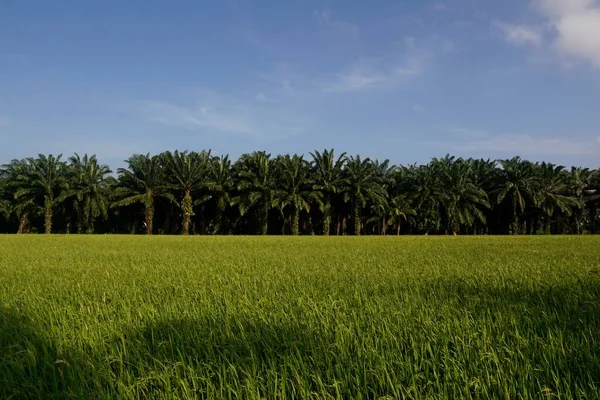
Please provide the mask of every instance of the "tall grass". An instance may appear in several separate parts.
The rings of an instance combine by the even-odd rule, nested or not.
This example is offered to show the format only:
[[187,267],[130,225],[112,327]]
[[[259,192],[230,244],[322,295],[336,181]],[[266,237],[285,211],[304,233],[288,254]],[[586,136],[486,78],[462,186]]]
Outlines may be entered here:
[[345,398],[477,398],[481,399],[548,398],[600,398],[600,237],[502,237],[301,238],[84,236],[0,236],[0,398]]

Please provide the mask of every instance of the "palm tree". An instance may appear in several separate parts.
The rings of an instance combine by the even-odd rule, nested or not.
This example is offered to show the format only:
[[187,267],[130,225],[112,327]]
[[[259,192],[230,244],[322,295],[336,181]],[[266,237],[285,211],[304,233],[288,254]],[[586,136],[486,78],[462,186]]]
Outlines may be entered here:
[[99,164],[95,155],[89,156],[86,154],[81,158],[76,152],[75,155],[69,158],[72,183],[69,194],[75,198],[74,204],[78,219],[78,233],[94,233],[94,222],[99,216],[106,220],[108,217],[108,211],[114,193],[112,188],[116,185],[116,180],[110,176],[112,172],[108,166]]
[[446,199],[447,194],[443,190],[440,178],[434,168],[430,165],[423,165],[419,166],[413,165],[411,166],[402,168],[397,172],[398,189],[400,193],[406,193],[417,213],[417,228],[427,234],[432,230],[436,231],[440,229],[441,225],[440,211],[441,205]]
[[310,212],[311,203],[321,204],[322,193],[314,190],[313,184],[310,179],[310,164],[304,160],[303,156],[293,155],[294,156],[287,155],[276,158],[279,195],[278,196],[279,203],[282,210],[287,206],[291,206],[291,231],[292,235],[299,235],[299,215],[302,210]]
[[544,220],[545,224],[544,229],[546,233],[550,233],[550,225],[551,219],[555,212],[561,212],[569,216],[572,214],[573,209],[582,207],[583,203],[580,199],[568,194],[568,183],[569,175],[564,170],[564,166],[557,166],[551,163],[544,162],[538,167],[539,177],[535,192],[535,200],[536,204],[542,211],[545,217]]
[[141,203],[144,207],[144,219],[146,231],[148,235],[152,235],[153,231],[153,221],[155,209],[154,204],[156,198],[164,198],[173,202],[175,201],[173,196],[169,191],[169,186],[166,181],[164,168],[161,163],[161,156],[141,155],[137,154],[124,161],[128,164],[128,169],[122,168],[118,169],[120,183],[124,189],[125,197],[119,201],[113,203],[113,207],[122,207],[137,203]]
[[442,203],[447,218],[448,228],[455,234],[460,228],[460,226],[472,227],[476,220],[485,224],[486,220],[481,208],[490,208],[488,197],[485,191],[472,182],[472,175],[471,166],[461,158],[457,159],[447,156],[441,160],[434,159],[436,173],[440,178],[443,189],[445,193]]
[[568,179],[568,191],[570,195],[577,199],[582,206],[574,210],[574,222],[576,226],[576,232],[579,234],[583,233],[584,222],[586,219],[589,223],[590,217],[590,210],[585,204],[593,201],[597,192],[593,187],[593,181],[596,171],[592,171],[588,168],[572,167]]
[[362,160],[358,155],[355,157],[350,157],[347,162],[344,169],[344,178],[342,182],[344,197],[344,201],[351,204],[352,213],[352,217],[354,221],[354,231],[355,235],[360,235],[361,229],[361,212],[368,202],[373,202],[384,201],[386,194],[380,181],[377,177],[378,171],[369,158]]
[[9,199],[8,181],[7,176],[4,170],[0,168],[0,213],[4,215],[5,219],[9,219],[11,212],[11,203]]
[[60,160],[62,155],[55,156],[39,154],[37,158],[30,158],[26,159],[27,167],[20,165],[16,171],[20,174],[16,178],[20,183],[20,187],[15,193],[15,197],[21,205],[21,213],[28,213],[24,210],[31,208],[32,203],[36,203],[39,199],[43,199],[44,221],[45,233],[50,234],[52,230],[54,207],[65,199],[68,187],[67,184],[66,164]]
[[237,204],[242,215],[252,208],[256,210],[259,224],[258,233],[262,235],[266,235],[268,231],[268,222],[269,210],[278,204],[275,169],[275,164],[270,154],[263,151],[258,151],[247,154],[243,154],[238,161],[236,166],[239,196],[233,199],[232,203]]
[[315,189],[322,191],[323,205],[323,234],[329,236],[332,216],[332,209],[331,204],[333,196],[340,192],[342,187],[343,179],[342,175],[344,166],[347,160],[346,153],[342,153],[339,157],[335,158],[333,149],[329,150],[325,150],[321,153],[317,151],[310,153],[313,159],[315,182]]
[[213,157],[210,161],[207,173],[207,179],[203,186],[207,191],[211,199],[215,201],[217,211],[214,226],[213,233],[218,235],[223,224],[223,215],[227,207],[232,201],[232,191],[234,190],[235,184],[232,173],[232,165],[228,156],[222,156],[220,157]]
[[206,179],[206,172],[210,155],[210,151],[201,153],[193,152],[189,153],[176,151],[172,153],[168,151],[163,154],[167,177],[173,187],[181,192],[183,196],[180,205],[182,212],[182,235],[189,235],[189,229],[191,221],[191,217],[194,215],[193,210],[194,203],[193,194],[202,186]]
[[519,217],[523,215],[528,204],[535,204],[534,195],[534,190],[537,179],[534,173],[533,166],[530,162],[521,160],[518,156],[508,160],[500,160],[499,162],[502,168],[499,174],[497,186],[493,193],[497,205],[505,204],[509,210],[513,234],[519,233]]
[[406,195],[398,195],[392,199],[389,203],[389,211],[388,209],[389,216],[388,225],[391,226],[396,225],[396,234],[400,235],[402,221],[410,221],[413,217],[417,215],[416,211],[412,206],[410,201]]
[[5,195],[7,202],[4,207],[4,212],[7,217],[13,214],[17,217],[19,222],[17,232],[18,234],[27,233],[29,226],[31,217],[43,210],[37,205],[36,200],[35,193],[31,191],[21,193],[21,196],[15,196],[18,191],[29,186],[31,175],[31,166],[26,159],[20,160],[14,159],[8,164],[3,165],[1,171],[6,180]]

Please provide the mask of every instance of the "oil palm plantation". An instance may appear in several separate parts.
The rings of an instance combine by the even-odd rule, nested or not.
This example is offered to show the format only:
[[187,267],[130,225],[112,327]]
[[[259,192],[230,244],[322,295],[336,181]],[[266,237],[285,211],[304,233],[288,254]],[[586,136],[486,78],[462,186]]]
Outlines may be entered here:
[[200,153],[194,152],[172,152],[168,151],[162,154],[165,169],[166,177],[171,187],[179,192],[181,197],[180,206],[182,214],[182,226],[181,233],[184,235],[189,235],[191,219],[194,214],[193,210],[194,204],[194,195],[202,186],[206,180],[206,175],[210,158],[210,151],[204,151]]
[[351,210],[354,227],[354,234],[360,236],[362,224],[362,211],[369,202],[377,203],[385,200],[386,194],[378,174],[378,170],[369,158],[361,159],[359,155],[349,157],[343,171],[343,179],[341,183],[344,201],[351,205]]
[[301,211],[310,212],[311,204],[315,204],[321,206],[322,193],[316,190],[311,179],[311,174],[310,165],[302,156],[296,155],[279,156],[276,160],[278,185],[278,199],[279,205],[283,210],[288,206],[291,210],[291,231],[292,235],[299,235],[299,217]]
[[146,233],[152,236],[155,207],[155,202],[159,197],[175,203],[174,196],[169,192],[170,187],[165,175],[165,171],[160,156],[150,156],[150,154],[142,155],[137,154],[124,161],[128,164],[128,168],[118,168],[119,182],[122,188],[122,199],[114,203],[112,207],[123,207],[138,203],[143,205],[144,209],[144,221]]
[[[110,169],[92,156],[74,154],[65,164],[59,157],[43,156],[12,161],[0,168],[0,230],[23,232],[70,230],[71,221],[77,221],[78,232],[93,232],[97,227],[104,231],[135,233],[144,220],[146,234],[154,231],[174,233],[208,232],[212,233],[321,232],[330,234],[334,223],[338,234],[354,233],[386,234],[386,228],[417,233],[485,233],[496,234],[549,231],[553,233],[573,233],[596,232],[600,222],[600,176],[597,171],[574,167],[568,172],[562,167],[547,163],[531,163],[517,158],[497,161],[455,158],[449,155],[434,159],[426,165],[392,166],[388,163],[335,154],[333,150],[313,151],[310,165],[301,155],[272,157],[263,151],[246,154],[234,163],[226,156],[212,158],[208,152],[167,152],[160,156],[136,155],[127,160],[128,167],[118,170],[118,180],[111,177]],[[272,212],[273,207],[281,212],[281,217]],[[116,208],[109,213],[108,204]],[[354,225],[347,229],[349,219]]]
[[68,194],[74,199],[74,207],[77,213],[77,227],[78,233],[94,233],[94,221],[100,217],[107,219],[109,210],[114,193],[113,190],[116,184],[116,180],[111,176],[112,172],[107,165],[99,164],[95,155],[89,156],[86,154],[81,158],[76,152],[75,155],[69,158],[70,164],[70,174],[71,186]]
[[269,211],[273,208],[278,205],[278,196],[276,176],[276,165],[270,154],[263,151],[258,151],[251,153],[242,155],[236,164],[236,177],[238,181],[237,187],[239,194],[231,203],[238,205],[240,212],[243,216],[248,210],[253,210],[257,218],[258,225],[257,230],[257,234],[266,235],[268,231]]
[[343,184],[343,169],[347,159],[346,153],[342,153],[336,158],[333,149],[329,150],[326,149],[322,152],[316,151],[310,154],[313,159],[315,189],[320,190],[322,194],[323,224],[323,235],[330,235],[332,215],[332,197],[338,194],[342,190]]

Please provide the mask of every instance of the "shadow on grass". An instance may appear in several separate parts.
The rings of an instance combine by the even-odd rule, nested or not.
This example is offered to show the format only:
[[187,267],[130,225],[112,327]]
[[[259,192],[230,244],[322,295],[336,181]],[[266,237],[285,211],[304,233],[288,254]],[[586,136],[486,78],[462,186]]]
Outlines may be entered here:
[[19,310],[0,307],[0,398],[44,398],[47,394],[61,392],[64,388],[61,383],[66,367],[57,357],[58,353],[55,344],[47,339],[45,332],[40,326],[30,319],[28,315]]
[[[558,286],[552,287],[491,289],[458,281],[439,281],[431,287],[431,303],[450,305],[457,314],[444,316],[430,334],[422,334],[416,321],[405,321],[410,330],[393,327],[396,337],[386,334],[380,337],[367,324],[378,325],[378,320],[364,321],[365,326],[356,326],[356,340],[341,340],[338,332],[317,325],[305,326],[294,320],[265,320],[244,316],[236,318],[215,312],[206,318],[153,321],[140,328],[126,330],[89,353],[67,348],[62,353],[27,316],[10,309],[0,309],[0,398],[83,398],[258,397],[279,398],[285,396],[299,398],[311,393],[319,396],[376,398],[382,396],[421,398],[427,396],[497,398],[510,392],[511,397],[535,398],[551,393],[566,398],[593,398],[599,395],[600,371],[600,281],[593,277],[577,286]],[[462,328],[446,322],[467,315],[472,319],[472,326]],[[479,340],[477,328],[491,330],[489,342]],[[490,354],[495,354],[497,360],[489,360]]]

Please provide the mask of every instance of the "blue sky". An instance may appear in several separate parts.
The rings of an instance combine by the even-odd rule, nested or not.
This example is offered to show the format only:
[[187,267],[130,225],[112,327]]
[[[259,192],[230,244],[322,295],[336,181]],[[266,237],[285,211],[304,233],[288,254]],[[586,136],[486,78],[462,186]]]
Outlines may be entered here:
[[447,153],[468,157],[501,158],[519,154],[528,159],[597,167],[600,163],[600,1],[592,0],[378,0],[374,2],[344,0],[262,1],[161,1],[143,0],[66,1],[0,0],[0,163],[40,153],[93,153],[116,169],[128,155],[172,149],[191,150],[209,149],[236,157],[245,152],[263,149],[274,153],[303,152],[326,148],[392,161],[397,164],[422,163]]

